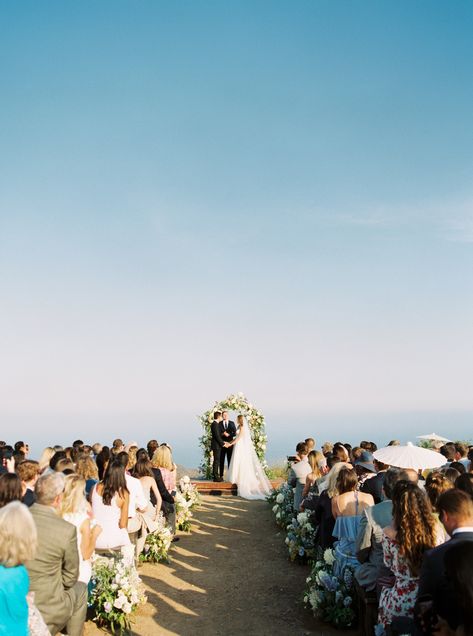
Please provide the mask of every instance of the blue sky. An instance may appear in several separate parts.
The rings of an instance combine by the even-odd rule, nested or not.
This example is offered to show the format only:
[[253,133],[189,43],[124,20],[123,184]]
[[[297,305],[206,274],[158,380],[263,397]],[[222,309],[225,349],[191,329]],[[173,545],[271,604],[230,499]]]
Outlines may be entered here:
[[473,338],[472,40],[473,10],[472,2],[112,2],[0,2],[0,48],[2,147],[0,158],[0,271],[2,354],[0,414],[10,437],[20,421],[26,436],[39,427],[49,438],[82,421],[107,439],[120,420],[120,436],[136,425],[169,437],[169,421],[193,441],[196,415],[229,392],[244,391],[268,416],[268,433],[282,438],[288,418],[324,427],[324,418],[340,417],[341,436],[362,413],[370,424],[397,413],[430,413],[446,435],[468,436],[466,413],[472,414]]

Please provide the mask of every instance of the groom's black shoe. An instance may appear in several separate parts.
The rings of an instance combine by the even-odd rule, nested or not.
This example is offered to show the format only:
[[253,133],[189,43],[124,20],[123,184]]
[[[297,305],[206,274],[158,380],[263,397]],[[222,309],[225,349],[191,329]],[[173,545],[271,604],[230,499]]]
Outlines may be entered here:
[[215,477],[214,480],[216,482],[223,482],[223,478],[221,477]]

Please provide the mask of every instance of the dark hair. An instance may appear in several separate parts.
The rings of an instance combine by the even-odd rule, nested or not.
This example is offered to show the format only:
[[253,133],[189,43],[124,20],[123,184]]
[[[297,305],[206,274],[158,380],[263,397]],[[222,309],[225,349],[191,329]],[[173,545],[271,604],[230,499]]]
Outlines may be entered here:
[[332,453],[326,455],[326,460],[328,469],[330,470],[335,464],[340,462],[341,461],[338,456]]
[[461,458],[466,457],[468,449],[468,445],[463,442],[458,442],[456,443],[455,444],[455,451],[460,454]]
[[384,493],[387,499],[391,499],[395,485],[400,478],[400,470],[394,467],[390,467],[386,472],[384,476],[383,487]]
[[461,462],[457,461],[453,461],[455,462],[451,462],[449,468],[457,470],[460,474],[462,474],[466,473],[466,469],[465,465]]
[[223,414],[219,411],[215,411],[214,414],[214,419],[215,419]]
[[103,487],[102,498],[104,505],[111,505],[111,502],[116,493],[122,496],[124,492],[128,492],[125,476],[125,469],[120,461],[113,460],[109,465],[103,479]]
[[[159,442],[155,439],[151,439],[147,444],[147,452],[149,457],[151,458],[154,453],[159,446]],[[138,458],[138,454],[137,452],[137,456]]]
[[349,492],[354,491],[358,482],[358,480],[355,469],[346,467],[342,467],[340,471],[337,478],[336,487],[339,494],[343,494]]
[[299,442],[296,446],[296,452],[300,454],[300,453],[306,455],[308,454],[308,448],[306,442]]
[[455,596],[462,611],[463,619],[463,629],[465,636],[473,636],[473,580],[471,573],[473,570],[473,543],[469,541],[462,541],[464,542],[453,543],[451,547],[445,551],[444,563],[447,579],[452,582]]
[[473,520],[473,502],[470,496],[462,490],[455,488],[453,488],[440,495],[437,502],[437,508],[440,514],[441,512],[445,512],[450,515],[456,516],[463,520]]
[[120,462],[125,469],[126,469],[127,466],[129,461],[129,455],[126,451],[122,451],[116,455],[115,460]]
[[425,484],[425,490],[428,496],[433,509],[437,511],[437,502],[440,495],[453,487],[449,479],[442,473],[438,471],[433,471],[427,476]]
[[84,442],[82,440],[78,439],[79,440],[75,440],[72,445],[74,448],[79,447],[80,447],[84,446]]
[[136,461],[139,461],[145,458],[149,460],[150,460],[151,457],[145,448],[141,448],[137,451],[136,456]]
[[139,479],[139,478],[143,477],[148,476],[154,477],[154,472],[153,474],[151,463],[147,455],[141,455],[139,460],[138,458],[134,467],[133,476]]
[[98,468],[99,479],[103,479],[104,474],[105,470],[107,464],[110,459],[110,450],[108,446],[104,446],[100,452],[97,455],[95,460]]
[[11,502],[16,500],[21,501],[22,495],[22,485],[21,480],[16,473],[3,473],[0,477],[0,508]]
[[465,492],[473,499],[473,473],[464,473],[457,478],[455,482],[455,488],[456,488]]
[[50,460],[49,465],[52,470],[55,470],[56,468],[57,463],[62,459],[68,458],[67,457],[67,453],[63,450],[59,451],[56,451]]
[[23,441],[17,441],[14,446],[15,453],[16,452],[21,451],[21,450],[25,445]]
[[454,461],[455,457],[455,448],[454,444],[453,446],[449,444],[446,444],[441,447],[440,448],[440,453],[445,457],[447,461]]

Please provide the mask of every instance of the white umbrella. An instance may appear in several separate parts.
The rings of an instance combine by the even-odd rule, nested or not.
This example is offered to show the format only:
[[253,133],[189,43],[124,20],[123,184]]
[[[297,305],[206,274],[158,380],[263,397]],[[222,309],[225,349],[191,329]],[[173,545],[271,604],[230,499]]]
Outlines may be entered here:
[[417,436],[417,439],[421,439],[435,441],[449,442],[452,441],[448,439],[438,435],[436,433],[432,433],[430,434],[429,434]]
[[377,450],[373,455],[376,460],[388,465],[401,468],[411,468],[416,470],[430,468],[437,468],[446,464],[446,460],[444,456],[434,451],[416,446],[409,442],[404,446],[390,446]]

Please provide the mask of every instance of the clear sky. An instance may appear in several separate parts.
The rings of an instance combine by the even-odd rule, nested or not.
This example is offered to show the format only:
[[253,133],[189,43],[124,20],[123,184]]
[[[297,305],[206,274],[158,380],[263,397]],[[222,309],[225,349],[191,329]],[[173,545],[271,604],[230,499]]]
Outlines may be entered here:
[[383,436],[391,437],[397,414],[411,432],[416,413],[423,413],[421,431],[431,423],[452,437],[471,437],[473,414],[473,4],[469,1],[218,1],[158,2],[116,0],[97,2],[0,2],[1,151],[0,156],[0,437],[36,436],[46,444],[81,431],[104,440],[133,431],[186,439],[194,447],[198,431],[195,416],[232,391],[243,391],[268,417],[268,435],[295,444],[294,421],[322,428],[337,420],[341,438],[353,432],[353,424],[391,422]]

